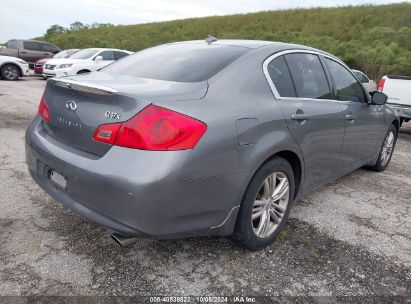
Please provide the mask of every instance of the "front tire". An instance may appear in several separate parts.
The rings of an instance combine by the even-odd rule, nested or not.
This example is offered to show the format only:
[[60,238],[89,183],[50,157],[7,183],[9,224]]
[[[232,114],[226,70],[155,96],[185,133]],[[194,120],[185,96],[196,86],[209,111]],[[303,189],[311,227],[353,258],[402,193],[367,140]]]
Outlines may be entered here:
[[21,74],[19,69],[16,65],[12,64],[6,64],[1,68],[0,73],[2,79],[10,81],[18,80],[20,78]]
[[249,184],[245,193],[241,204],[234,231],[233,238],[240,244],[252,250],[257,250],[269,245],[273,242],[278,234],[284,227],[287,221],[293,201],[295,188],[294,176],[292,168],[288,162],[284,159],[279,157],[275,157],[263,165],[254,176]]
[[375,165],[370,168],[376,172],[380,172],[385,170],[389,164],[394,150],[397,138],[397,130],[395,126],[391,125],[385,137],[381,147],[380,150],[377,161]]

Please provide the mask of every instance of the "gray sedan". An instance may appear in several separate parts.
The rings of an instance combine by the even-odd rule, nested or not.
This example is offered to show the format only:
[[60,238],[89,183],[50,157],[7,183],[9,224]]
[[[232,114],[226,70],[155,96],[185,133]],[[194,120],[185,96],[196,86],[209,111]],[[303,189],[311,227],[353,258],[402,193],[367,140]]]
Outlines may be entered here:
[[392,109],[385,105],[387,97],[379,91],[369,95],[348,67],[336,57],[322,51],[298,45],[261,41],[209,39],[168,44],[144,50],[121,60],[99,71],[88,74],[49,80],[39,106],[39,114],[28,127],[26,135],[26,159],[31,176],[48,193],[58,201],[75,211],[115,231],[114,237],[120,244],[129,244],[138,237],[149,237],[161,239],[208,235],[231,236],[241,244],[253,250],[269,245],[284,227],[293,202],[309,191],[363,166],[380,172],[387,167],[393,152],[400,124]]

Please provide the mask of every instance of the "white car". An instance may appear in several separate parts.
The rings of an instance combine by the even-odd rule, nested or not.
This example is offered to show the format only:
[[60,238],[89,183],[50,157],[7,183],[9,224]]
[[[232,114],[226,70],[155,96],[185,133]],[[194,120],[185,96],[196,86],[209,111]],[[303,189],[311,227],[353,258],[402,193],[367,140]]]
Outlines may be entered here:
[[0,55],[0,78],[4,80],[18,80],[20,77],[25,76],[29,74],[29,64],[25,61],[21,59],[15,57],[5,56]]
[[411,90],[411,76],[386,75],[378,82],[377,90],[384,93],[388,96],[387,104],[391,106],[395,110],[397,114],[400,118],[400,123],[407,122],[411,120],[411,98],[410,94]]
[[356,77],[363,85],[367,90],[368,92],[372,92],[376,91],[377,87],[377,86],[374,80],[369,79],[367,75],[361,71],[357,70],[352,70],[353,73]]
[[133,53],[128,51],[116,49],[98,48],[89,48],[78,51],[69,58],[63,58],[48,60],[43,68],[43,77],[47,78],[57,76],[57,77],[68,76],[90,72],[98,70],[117,60]]

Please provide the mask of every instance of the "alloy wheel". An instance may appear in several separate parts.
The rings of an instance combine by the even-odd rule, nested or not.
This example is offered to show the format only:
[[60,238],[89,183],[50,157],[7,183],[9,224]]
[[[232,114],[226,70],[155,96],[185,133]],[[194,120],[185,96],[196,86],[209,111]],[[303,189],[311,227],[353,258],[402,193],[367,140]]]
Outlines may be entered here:
[[393,131],[390,131],[387,135],[384,141],[383,147],[381,153],[381,165],[384,166],[387,164],[391,156],[393,149],[395,136]]
[[271,236],[276,230],[280,223],[283,219],[289,202],[290,190],[289,180],[286,174],[282,172],[276,172],[269,175],[262,184],[258,192],[254,202],[252,211],[251,222],[254,234],[259,238],[266,238]]
[[3,75],[6,79],[11,80],[17,79],[19,74],[19,71],[13,66],[10,65],[4,68]]

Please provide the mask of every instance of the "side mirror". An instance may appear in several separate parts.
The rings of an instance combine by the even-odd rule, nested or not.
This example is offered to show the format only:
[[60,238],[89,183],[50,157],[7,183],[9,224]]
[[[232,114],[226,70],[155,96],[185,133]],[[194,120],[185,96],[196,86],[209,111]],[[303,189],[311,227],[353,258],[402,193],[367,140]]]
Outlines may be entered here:
[[96,63],[97,62],[104,60],[103,59],[103,57],[102,56],[98,56],[94,59]]
[[382,92],[374,91],[371,96],[371,104],[376,105],[383,105],[387,102],[388,96]]

